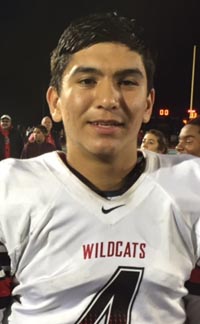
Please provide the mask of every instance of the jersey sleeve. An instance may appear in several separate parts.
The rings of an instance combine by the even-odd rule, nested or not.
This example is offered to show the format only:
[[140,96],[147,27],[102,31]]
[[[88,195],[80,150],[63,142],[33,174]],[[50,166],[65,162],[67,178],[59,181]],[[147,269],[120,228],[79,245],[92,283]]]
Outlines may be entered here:
[[10,260],[5,247],[4,247],[2,243],[0,243],[0,324],[4,323],[4,321],[3,321],[6,309],[10,307],[11,301],[12,277],[11,279],[10,272]]

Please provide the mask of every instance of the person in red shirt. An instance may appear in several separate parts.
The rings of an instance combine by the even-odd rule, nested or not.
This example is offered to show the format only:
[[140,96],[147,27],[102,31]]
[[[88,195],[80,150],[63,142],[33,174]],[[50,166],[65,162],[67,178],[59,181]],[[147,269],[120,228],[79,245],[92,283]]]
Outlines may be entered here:
[[34,141],[33,142],[29,142],[25,144],[22,152],[21,157],[23,159],[35,157],[42,154],[50,152],[56,150],[55,146],[52,144],[47,142],[46,139],[47,134],[47,130],[44,125],[39,125],[35,127],[32,134],[33,134]]
[[12,120],[10,116],[5,114],[0,117],[0,160],[2,160],[11,157],[15,158],[19,158],[20,157],[23,146],[24,145],[22,137],[19,131],[13,127],[12,122]]
[[[61,150],[61,145],[58,134],[53,130],[53,124],[52,119],[48,116],[44,116],[41,121],[41,125],[45,126],[46,130],[47,130],[46,141],[46,142],[50,143],[55,146],[55,147],[57,150]],[[28,139],[29,142],[34,142],[34,137],[32,132]]]

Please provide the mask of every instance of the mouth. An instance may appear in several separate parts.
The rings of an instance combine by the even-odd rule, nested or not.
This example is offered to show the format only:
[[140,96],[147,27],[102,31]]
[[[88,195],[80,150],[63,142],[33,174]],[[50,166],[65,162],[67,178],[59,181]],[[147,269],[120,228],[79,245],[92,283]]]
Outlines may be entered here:
[[91,121],[88,123],[94,126],[105,127],[123,127],[124,125],[124,123],[114,120],[99,120],[95,121]]

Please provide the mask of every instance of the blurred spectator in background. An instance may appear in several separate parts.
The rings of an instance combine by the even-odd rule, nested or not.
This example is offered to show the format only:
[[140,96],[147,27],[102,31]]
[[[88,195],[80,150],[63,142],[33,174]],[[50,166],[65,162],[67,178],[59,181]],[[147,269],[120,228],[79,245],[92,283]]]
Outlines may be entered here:
[[25,133],[25,144],[29,139],[29,138],[33,131],[34,127],[35,126],[27,126]]
[[41,122],[41,124],[45,126],[47,130],[47,135],[46,140],[47,142],[52,144],[55,145],[56,149],[60,150],[61,148],[61,146],[59,138],[59,134],[54,130],[53,129],[53,124],[52,119],[48,116],[44,116]]
[[179,141],[176,147],[177,152],[183,154],[189,154],[200,157],[200,115],[196,118],[191,120],[185,125],[184,125],[180,131],[179,136]]
[[19,132],[20,133],[23,140],[23,142],[25,142],[26,134],[26,127],[24,125],[18,124],[17,127],[16,127]]
[[147,150],[159,153],[166,154],[168,153],[168,147],[167,140],[165,136],[161,131],[154,129],[149,129],[145,134],[142,140],[141,147],[143,149],[147,149]]
[[19,131],[13,127],[12,122],[12,120],[10,116],[5,114],[0,117],[0,160],[2,160],[11,157],[16,158],[20,158],[20,157],[24,143],[21,135]]
[[[53,131],[53,124],[52,119],[48,116],[44,116],[41,121],[41,125],[45,126],[47,130],[46,142],[50,143],[50,144],[54,145],[57,150],[61,150],[61,145],[59,135],[54,129]],[[34,141],[34,137],[31,133],[28,139],[29,142],[33,142]]]
[[21,156],[22,159],[30,158],[35,157],[48,152],[55,151],[56,149],[54,145],[50,143],[46,142],[47,130],[44,125],[38,125],[33,129],[33,133],[32,134],[34,138],[34,141],[32,142],[27,142],[24,146]]

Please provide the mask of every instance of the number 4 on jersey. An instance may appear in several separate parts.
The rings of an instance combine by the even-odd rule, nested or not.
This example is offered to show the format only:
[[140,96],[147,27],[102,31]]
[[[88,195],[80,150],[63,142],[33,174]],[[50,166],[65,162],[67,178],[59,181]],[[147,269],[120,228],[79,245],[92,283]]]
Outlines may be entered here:
[[82,314],[76,322],[76,324],[109,324],[113,323],[118,324],[126,324],[130,323],[131,319],[131,311],[143,277],[144,268],[124,267],[119,267],[110,279],[106,284],[95,296],[90,303],[87,308]]

